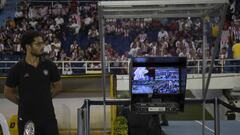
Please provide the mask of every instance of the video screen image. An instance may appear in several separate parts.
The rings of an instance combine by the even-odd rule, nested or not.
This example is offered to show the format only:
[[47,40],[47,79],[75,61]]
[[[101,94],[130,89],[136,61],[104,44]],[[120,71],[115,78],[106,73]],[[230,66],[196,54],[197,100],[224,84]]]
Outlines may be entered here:
[[133,73],[132,88],[132,94],[176,94],[180,93],[179,84],[179,69],[176,67],[134,67],[133,70],[132,75]]

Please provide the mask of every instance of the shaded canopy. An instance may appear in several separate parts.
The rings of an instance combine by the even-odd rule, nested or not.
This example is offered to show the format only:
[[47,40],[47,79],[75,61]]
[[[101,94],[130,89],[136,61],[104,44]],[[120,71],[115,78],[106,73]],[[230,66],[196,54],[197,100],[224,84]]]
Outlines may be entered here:
[[228,0],[163,0],[145,1],[140,0],[136,1],[100,1],[98,4],[99,7],[103,17],[106,18],[170,18],[191,17],[200,17],[208,15],[209,16],[219,16],[220,11],[227,3],[228,5]]

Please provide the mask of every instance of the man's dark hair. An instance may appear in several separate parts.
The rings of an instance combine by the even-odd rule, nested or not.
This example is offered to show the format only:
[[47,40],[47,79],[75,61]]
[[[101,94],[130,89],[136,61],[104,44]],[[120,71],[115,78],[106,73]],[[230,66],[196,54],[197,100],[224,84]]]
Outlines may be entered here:
[[29,45],[31,45],[34,40],[34,38],[41,36],[42,38],[42,34],[40,32],[34,31],[30,30],[32,31],[26,31],[22,36],[21,41],[21,45],[25,52],[26,51],[26,47],[27,43]]

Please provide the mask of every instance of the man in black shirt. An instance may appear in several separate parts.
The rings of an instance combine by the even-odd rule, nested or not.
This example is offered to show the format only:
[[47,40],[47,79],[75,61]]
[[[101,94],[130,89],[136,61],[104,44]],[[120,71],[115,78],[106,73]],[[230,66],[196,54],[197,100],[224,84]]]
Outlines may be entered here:
[[21,41],[22,46],[26,53],[25,59],[23,61],[19,61],[16,65],[12,67],[8,74],[4,90],[4,96],[8,99],[14,103],[18,105],[18,119],[19,135],[23,135],[25,125],[28,121],[32,121],[34,123],[35,131],[35,135],[58,135],[58,129],[53,106],[52,99],[55,96],[62,90],[62,86],[59,73],[56,65],[52,62],[41,57],[43,51],[44,45],[43,36],[39,33],[35,31],[29,31],[23,34]]

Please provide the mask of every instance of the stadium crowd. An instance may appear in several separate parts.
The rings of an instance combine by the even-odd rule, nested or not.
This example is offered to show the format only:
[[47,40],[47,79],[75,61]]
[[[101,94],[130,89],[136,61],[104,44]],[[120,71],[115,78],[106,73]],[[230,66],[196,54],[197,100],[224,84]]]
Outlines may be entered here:
[[[44,3],[38,4],[30,3],[26,0],[22,0],[17,5],[17,9],[14,18],[8,17],[6,20],[6,25],[0,28],[0,60],[18,60],[22,59],[24,53],[20,43],[21,34],[25,31],[32,29],[33,30],[39,31],[45,35],[46,46],[44,48],[44,56],[55,61],[93,61],[100,60],[100,53],[99,36],[97,12],[97,3],[92,2],[66,3],[61,3],[57,2],[52,5]],[[106,59],[110,61],[126,61],[129,57],[136,56],[175,56],[186,57],[190,60],[202,59],[202,22],[200,18],[189,18],[163,19],[144,18],[134,19],[107,19],[105,25],[106,37],[105,35]],[[221,36],[220,50],[218,58],[222,59],[233,58],[232,53],[232,46],[240,41],[240,31],[238,21],[238,16],[233,19],[226,19]],[[211,58],[214,42],[219,32],[219,25],[218,27],[219,18],[212,18],[206,17],[207,23],[208,46],[207,49],[207,58]],[[117,62],[114,66],[120,66]]]

